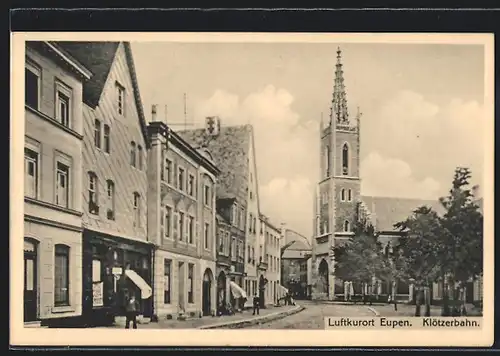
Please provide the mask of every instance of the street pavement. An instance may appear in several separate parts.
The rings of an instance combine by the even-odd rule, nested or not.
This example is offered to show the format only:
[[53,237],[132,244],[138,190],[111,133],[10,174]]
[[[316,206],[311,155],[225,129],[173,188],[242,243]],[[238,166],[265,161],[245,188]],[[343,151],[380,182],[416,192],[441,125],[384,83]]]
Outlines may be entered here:
[[[324,318],[330,316],[342,316],[365,317],[371,317],[375,316],[374,312],[370,310],[368,305],[354,305],[336,304],[325,302],[317,302],[301,300],[296,302],[307,308],[300,312],[284,318],[265,323],[250,326],[244,329],[324,329]],[[377,308],[375,305],[370,308]]]

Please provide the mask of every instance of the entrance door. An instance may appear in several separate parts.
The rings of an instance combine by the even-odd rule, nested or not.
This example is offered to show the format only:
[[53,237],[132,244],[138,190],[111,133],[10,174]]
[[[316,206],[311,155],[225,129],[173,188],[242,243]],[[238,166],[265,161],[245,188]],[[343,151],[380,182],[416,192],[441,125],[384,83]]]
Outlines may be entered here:
[[266,304],[265,301],[265,280],[263,276],[261,274],[259,281],[259,291],[260,307],[263,308],[264,308]]
[[35,242],[26,240],[24,242],[24,320],[25,322],[37,320],[37,247]]
[[213,280],[211,270],[207,269],[204,274],[203,279],[202,301],[202,307],[203,315],[210,315],[211,313],[211,302],[212,296],[211,298],[212,278]]

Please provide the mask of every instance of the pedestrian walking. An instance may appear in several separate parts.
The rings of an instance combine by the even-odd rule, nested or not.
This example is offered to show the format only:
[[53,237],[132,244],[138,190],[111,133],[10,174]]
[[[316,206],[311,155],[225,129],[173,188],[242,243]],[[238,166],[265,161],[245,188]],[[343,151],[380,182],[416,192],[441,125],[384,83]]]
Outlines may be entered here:
[[127,300],[125,309],[126,313],[126,323],[125,328],[128,329],[130,328],[130,323],[131,321],[133,325],[133,329],[137,329],[137,315],[140,309],[139,303],[136,299],[134,294],[132,294],[128,300]]
[[260,313],[260,298],[258,294],[255,294],[254,298],[253,299],[253,315],[255,315],[256,311],[258,316]]

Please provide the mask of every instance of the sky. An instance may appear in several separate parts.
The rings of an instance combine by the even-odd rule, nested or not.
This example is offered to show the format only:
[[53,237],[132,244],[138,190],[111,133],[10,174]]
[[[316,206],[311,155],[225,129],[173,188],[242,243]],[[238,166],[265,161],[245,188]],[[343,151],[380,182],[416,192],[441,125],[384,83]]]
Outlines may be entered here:
[[[141,94],[146,114],[150,118],[151,104],[158,104],[159,113],[174,130],[203,126],[205,116],[219,115],[222,125],[250,124],[254,126],[261,212],[277,224],[282,223],[308,237],[312,236],[314,193],[319,178],[319,124],[322,114],[326,121],[329,115],[338,43],[163,43],[131,42]],[[479,45],[352,43],[342,43],[341,48],[349,111],[353,117],[359,108],[361,114],[361,157],[360,170],[362,195],[436,199],[446,194],[450,188],[455,166],[466,166],[472,170],[472,184],[483,183],[484,57],[483,47]]]

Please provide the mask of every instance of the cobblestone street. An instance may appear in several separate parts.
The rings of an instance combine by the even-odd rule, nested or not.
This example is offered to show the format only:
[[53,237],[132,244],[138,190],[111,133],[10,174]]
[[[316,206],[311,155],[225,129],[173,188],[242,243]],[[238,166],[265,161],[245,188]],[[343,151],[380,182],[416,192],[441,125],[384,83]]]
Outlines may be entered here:
[[307,308],[306,309],[296,314],[277,320],[266,323],[251,326],[246,329],[324,329],[324,317],[333,316],[341,316],[372,317],[376,315],[365,305],[346,305],[306,301],[297,301],[302,305]]

